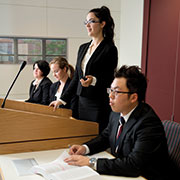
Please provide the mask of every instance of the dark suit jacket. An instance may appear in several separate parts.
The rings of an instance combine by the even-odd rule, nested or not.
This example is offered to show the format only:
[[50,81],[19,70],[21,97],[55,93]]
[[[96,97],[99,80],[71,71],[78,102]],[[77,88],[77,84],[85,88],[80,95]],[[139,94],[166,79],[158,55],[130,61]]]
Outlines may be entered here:
[[92,55],[86,67],[86,74],[84,75],[91,75],[97,78],[97,82],[95,86],[83,87],[82,86],[79,79],[83,78],[83,73],[81,68],[81,64],[91,42],[86,43],[80,46],[77,59],[76,67],[74,76],[66,92],[61,98],[61,99],[65,101],[65,102],[70,100],[72,96],[72,95],[77,94],[77,95],[92,99],[102,99],[107,98],[108,100],[108,96],[105,88],[110,87],[110,86],[114,78],[114,71],[117,66],[118,59],[117,54],[117,49],[113,43],[108,41],[104,39],[96,49]]
[[[56,99],[55,93],[56,94],[58,89],[60,85],[60,81],[56,81],[58,82],[53,83],[50,88],[50,102],[55,101]],[[68,104],[64,105],[60,105],[60,108],[65,108],[74,110],[77,109],[77,97],[75,94],[72,99],[68,102],[65,102]],[[63,89],[61,96],[64,94],[68,87],[71,81],[71,80],[72,79],[68,78]]]
[[119,144],[119,148],[117,154],[115,151],[115,146],[116,136],[119,118],[120,114],[118,113],[112,112],[108,126],[98,137],[86,143],[90,150],[91,154],[103,151],[110,147],[112,153],[116,158],[111,160],[105,159],[98,159],[97,164],[97,171],[102,174],[107,174],[123,176],[143,176],[149,180],[165,180],[169,179],[168,174],[169,159],[167,145],[164,131],[163,126],[160,120],[153,110],[148,104],[142,103],[136,108],[130,116],[127,122],[123,127],[123,131],[122,131]]
[[29,99],[25,101],[27,102],[41,104],[45,105],[49,105],[49,90],[52,83],[50,79],[48,77],[44,77],[40,83],[37,89],[35,91],[35,85],[34,87],[33,83],[35,80],[32,81],[30,86],[29,95]]

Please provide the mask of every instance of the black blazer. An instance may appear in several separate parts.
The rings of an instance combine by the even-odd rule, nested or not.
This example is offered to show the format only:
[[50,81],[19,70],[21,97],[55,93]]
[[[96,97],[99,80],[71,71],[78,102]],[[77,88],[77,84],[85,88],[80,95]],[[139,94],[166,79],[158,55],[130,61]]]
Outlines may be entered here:
[[77,59],[76,67],[74,76],[66,92],[61,98],[61,99],[65,101],[69,101],[74,94],[92,99],[103,99],[106,97],[108,100],[108,95],[106,91],[106,88],[110,87],[111,84],[114,78],[114,70],[116,69],[118,60],[117,51],[117,49],[115,45],[107,40],[104,39],[99,45],[94,52],[91,57],[88,63],[87,63],[85,75],[91,75],[95,77],[96,77],[97,81],[95,86],[83,87],[80,82],[80,79],[83,78],[83,73],[81,68],[81,64],[91,42],[86,43],[80,46]]
[[44,77],[40,83],[37,89],[35,91],[35,85],[34,87],[33,83],[35,80],[32,81],[30,86],[29,95],[29,99],[24,102],[27,102],[41,104],[45,105],[49,105],[49,90],[52,83],[50,79],[48,77]]
[[97,171],[101,174],[109,174],[114,175],[135,177],[138,176],[143,176],[149,180],[167,180],[171,179],[168,174],[169,170],[169,159],[167,145],[164,131],[163,126],[160,120],[153,110],[149,105],[143,103],[138,106],[130,116],[127,122],[123,127],[120,139],[118,152],[116,154],[115,150],[115,146],[116,136],[120,114],[118,113],[112,112],[110,116],[110,120],[107,128],[96,138],[86,143],[86,144],[90,149],[91,154],[103,151],[110,147],[111,148],[111,152],[116,158],[111,160],[105,159],[98,159],[97,164]]
[[[56,94],[58,89],[60,85],[60,81],[56,81],[58,82],[53,83],[50,88],[50,102],[55,101],[56,99],[55,93]],[[72,110],[77,108],[77,98],[75,94],[72,99],[70,101],[66,102],[68,104],[64,105],[60,105],[60,108],[63,108],[72,109]],[[71,80],[72,79],[68,78],[63,89],[61,96],[64,94],[68,87],[71,81]]]

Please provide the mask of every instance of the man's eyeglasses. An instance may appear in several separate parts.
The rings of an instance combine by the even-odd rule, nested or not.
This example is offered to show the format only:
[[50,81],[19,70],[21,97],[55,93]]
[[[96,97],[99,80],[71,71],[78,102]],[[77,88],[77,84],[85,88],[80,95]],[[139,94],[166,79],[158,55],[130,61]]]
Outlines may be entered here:
[[128,94],[133,94],[135,92],[129,92],[114,90],[116,89],[107,88],[107,92],[108,94],[112,93],[113,96],[117,96],[119,93]]
[[101,21],[89,20],[85,20],[84,23],[84,25],[95,23],[99,23]]

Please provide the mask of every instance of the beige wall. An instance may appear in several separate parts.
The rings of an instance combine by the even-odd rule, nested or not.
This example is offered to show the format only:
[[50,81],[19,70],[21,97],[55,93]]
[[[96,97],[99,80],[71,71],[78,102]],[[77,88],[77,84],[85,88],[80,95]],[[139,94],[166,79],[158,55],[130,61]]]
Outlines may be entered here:
[[[143,0],[91,0],[92,1],[86,0],[0,0],[0,19],[1,25],[0,32],[0,36],[22,36],[37,37],[68,38],[68,60],[73,66],[76,63],[77,51],[80,44],[89,41],[83,22],[86,17],[87,12],[94,7],[100,7],[104,5],[108,6],[110,9],[115,22],[115,42],[119,52],[119,65],[126,64],[136,64],[140,65],[141,60],[140,59],[141,50],[142,24]],[[28,98],[29,85],[33,78],[32,73],[32,65],[27,65],[20,75],[9,96],[9,99],[24,99]],[[0,65],[0,98],[4,97],[10,85],[19,69],[19,65]],[[54,81],[55,81],[51,74],[48,76]]]
[[142,39],[142,34],[143,16],[143,12],[144,0],[121,0],[120,7],[120,44],[119,55],[120,65],[126,64],[131,65],[137,65],[141,67],[141,59]]

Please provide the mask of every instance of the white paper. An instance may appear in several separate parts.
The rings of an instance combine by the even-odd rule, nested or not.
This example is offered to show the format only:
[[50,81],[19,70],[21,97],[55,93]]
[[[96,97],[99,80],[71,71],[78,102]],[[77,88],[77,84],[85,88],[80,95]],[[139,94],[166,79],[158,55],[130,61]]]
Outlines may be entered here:
[[16,171],[19,177],[20,176],[31,175],[33,174],[30,170],[33,166],[38,165],[38,164],[34,158],[30,158],[28,159],[18,159],[12,160],[13,163],[15,167]]
[[68,164],[64,162],[64,159],[70,156],[67,151],[64,151],[57,159],[49,163],[38,165],[35,166],[31,168],[31,172],[41,175],[45,178],[49,180],[99,180],[101,179],[100,175],[89,167],[86,166],[82,167],[75,166],[69,165]]
[[101,178],[99,174],[90,168],[86,166],[82,166],[84,167],[79,167],[72,169],[71,169],[67,171],[63,171],[54,173],[50,176],[52,180],[101,180]]

